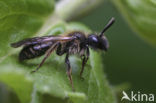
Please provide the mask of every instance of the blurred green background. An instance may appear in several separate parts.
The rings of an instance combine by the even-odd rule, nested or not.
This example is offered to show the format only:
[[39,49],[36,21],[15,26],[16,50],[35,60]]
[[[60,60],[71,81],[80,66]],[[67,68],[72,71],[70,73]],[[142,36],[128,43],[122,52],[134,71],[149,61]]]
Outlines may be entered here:
[[156,94],[156,84],[155,80],[156,76],[156,48],[153,47],[142,39],[141,38],[140,36],[133,32],[124,19],[120,14],[122,14],[109,2],[104,2],[102,5],[95,10],[89,15],[85,17],[83,17],[80,21],[87,25],[94,31],[100,32],[103,28],[104,26],[111,17],[115,17],[116,21],[114,25],[105,33],[109,40],[110,46],[110,47],[107,53],[105,53],[104,58],[103,56],[105,67],[105,71],[107,75],[107,77],[109,81],[112,85],[116,85],[124,83],[130,83],[130,86],[129,91],[133,90],[134,91],[139,91],[142,93],[152,93]]

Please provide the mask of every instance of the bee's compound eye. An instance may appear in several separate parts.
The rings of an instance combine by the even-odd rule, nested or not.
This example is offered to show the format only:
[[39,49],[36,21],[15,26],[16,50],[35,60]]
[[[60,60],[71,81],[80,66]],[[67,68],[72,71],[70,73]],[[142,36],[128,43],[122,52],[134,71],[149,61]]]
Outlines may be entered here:
[[88,38],[89,43],[98,43],[98,36],[94,35],[90,35]]
[[88,39],[88,43],[91,47],[96,48],[98,44],[99,40],[98,41],[98,36],[96,35],[89,35]]
[[94,35],[91,39],[92,42],[97,43],[98,41],[98,40]]

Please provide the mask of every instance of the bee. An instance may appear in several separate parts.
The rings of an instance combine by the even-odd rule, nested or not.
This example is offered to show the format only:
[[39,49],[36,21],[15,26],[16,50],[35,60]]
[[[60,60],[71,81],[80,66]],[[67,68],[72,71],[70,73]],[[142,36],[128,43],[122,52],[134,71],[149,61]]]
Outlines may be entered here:
[[35,70],[31,72],[36,72],[44,63],[47,58],[55,51],[58,56],[66,55],[65,60],[66,66],[67,64],[67,69],[66,69],[69,80],[73,90],[74,90],[74,88],[71,73],[72,71],[69,59],[69,56],[72,55],[78,54],[82,59],[82,67],[80,73],[80,77],[82,77],[82,74],[84,70],[85,65],[87,62],[89,58],[90,52],[89,53],[89,48],[91,48],[95,50],[98,50],[107,51],[107,50],[109,46],[108,41],[104,34],[105,31],[114,23],[115,19],[112,17],[103,30],[99,35],[95,34],[93,34],[85,35],[85,33],[78,31],[71,32],[65,35],[55,36],[52,35],[48,36],[38,37],[30,38],[14,43],[11,44],[12,47],[17,48],[21,46],[23,46],[23,48],[19,54],[19,60],[21,61],[31,59],[45,55],[45,56],[41,62]]

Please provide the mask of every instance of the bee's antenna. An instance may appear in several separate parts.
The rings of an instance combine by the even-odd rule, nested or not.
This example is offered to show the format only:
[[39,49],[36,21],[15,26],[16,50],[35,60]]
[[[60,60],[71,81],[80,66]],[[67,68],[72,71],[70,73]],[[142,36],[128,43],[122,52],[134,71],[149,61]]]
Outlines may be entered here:
[[115,22],[115,18],[113,17],[112,17],[104,28],[102,32],[100,33],[100,37],[102,37],[105,31]]

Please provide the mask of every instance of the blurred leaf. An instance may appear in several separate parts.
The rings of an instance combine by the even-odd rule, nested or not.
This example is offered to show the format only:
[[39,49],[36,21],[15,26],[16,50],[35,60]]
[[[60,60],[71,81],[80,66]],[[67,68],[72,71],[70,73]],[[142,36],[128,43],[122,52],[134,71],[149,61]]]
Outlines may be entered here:
[[109,86],[108,81],[107,83],[105,75],[106,76],[105,74],[104,76],[104,72],[102,68],[103,68],[103,64],[101,56],[101,53],[97,52],[91,51],[90,62],[92,68],[89,76],[90,77],[89,82],[88,94],[89,102],[87,103],[113,103],[115,102],[114,98],[115,99],[111,89]]
[[[12,70],[14,69],[10,69],[9,70],[9,66],[5,67],[4,65],[2,66],[1,64],[0,68],[3,68],[7,69],[8,71],[9,72],[4,71],[6,72],[3,72],[3,69],[1,69],[0,74],[0,80],[6,84],[14,90],[18,96],[20,100],[22,103],[26,103],[30,102],[31,98],[32,86],[31,80],[29,80],[29,78],[24,76],[24,73],[23,72]],[[10,67],[11,68],[13,66]]]
[[96,8],[104,2],[104,0],[59,0],[59,1],[56,6],[55,12],[58,16],[64,20],[71,21],[71,20],[79,18],[87,14]]
[[[13,42],[14,42],[30,36],[30,35],[34,35],[44,22],[46,19],[48,15],[52,13],[54,7],[54,3],[53,0],[6,0],[1,0],[0,3],[0,65],[0,75],[1,81],[2,81],[8,85],[15,91],[22,103],[28,103],[31,99],[32,86],[31,81],[31,77],[30,80],[26,78],[26,77],[22,74],[26,72],[20,71],[23,69],[21,69],[17,71],[16,70],[17,67],[14,64],[10,63],[9,62],[9,55],[17,51],[12,49],[11,50],[10,43]],[[1,63],[5,60],[6,64]],[[6,69],[4,72],[3,69]]]
[[[0,62],[3,56],[8,54],[9,56],[10,52],[9,50],[10,48],[10,43],[13,42],[17,41],[35,34],[37,31],[42,25],[46,19],[52,12],[54,7],[54,3],[53,0],[1,0],[0,3],[0,36],[1,34],[0,41],[0,49],[1,47],[0,54],[0,58],[1,56]],[[3,47],[3,51],[2,49]]]
[[154,0],[112,0],[117,7],[121,12],[130,25],[133,29],[134,31],[138,32],[138,34],[156,46],[156,28],[155,30],[156,24],[156,1]]
[[87,27],[81,23],[77,22],[71,22],[71,24],[70,22],[68,26],[67,24],[67,28],[70,32],[70,30],[82,31],[87,33],[91,33],[91,30]]

